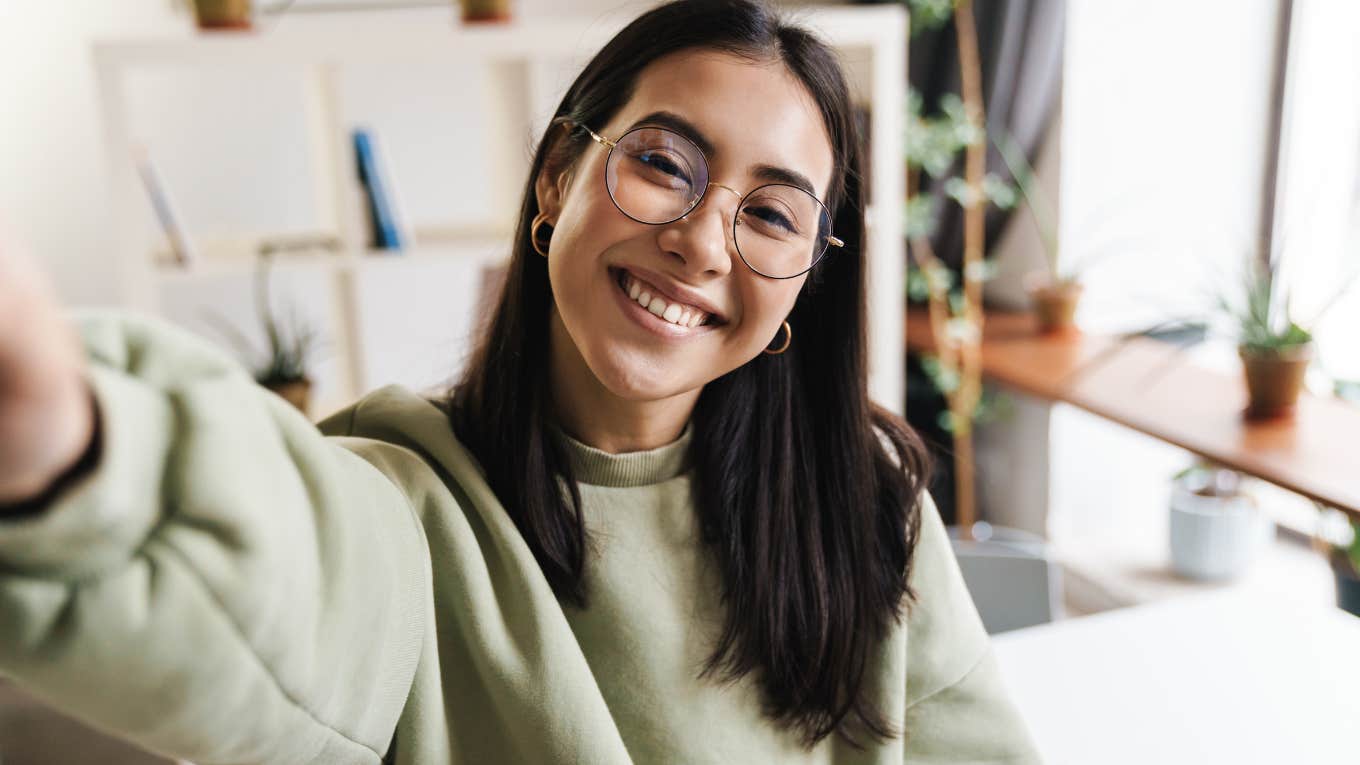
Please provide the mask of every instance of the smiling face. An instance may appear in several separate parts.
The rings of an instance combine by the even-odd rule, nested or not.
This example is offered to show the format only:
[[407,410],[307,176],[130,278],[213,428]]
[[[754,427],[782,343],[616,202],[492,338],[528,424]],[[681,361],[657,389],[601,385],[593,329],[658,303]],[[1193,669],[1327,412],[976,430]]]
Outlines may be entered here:
[[714,51],[682,51],[657,60],[641,71],[631,100],[605,125],[587,126],[614,141],[638,124],[661,125],[649,116],[662,113],[680,118],[700,134],[686,136],[712,150],[706,153],[711,186],[699,205],[681,219],[662,225],[643,224],[622,213],[611,199],[604,180],[608,148],[592,142],[567,174],[544,173],[535,182],[539,206],[554,227],[549,252],[549,275],[555,300],[550,327],[554,374],[592,378],[556,383],[598,386],[615,398],[631,401],[657,401],[697,393],[707,383],[752,360],[776,338],[807,277],[772,279],[753,272],[741,259],[733,239],[733,219],[742,194],[772,181],[772,167],[804,176],[824,201],[834,166],[832,146],[816,103],[795,76],[781,62],[757,63]]

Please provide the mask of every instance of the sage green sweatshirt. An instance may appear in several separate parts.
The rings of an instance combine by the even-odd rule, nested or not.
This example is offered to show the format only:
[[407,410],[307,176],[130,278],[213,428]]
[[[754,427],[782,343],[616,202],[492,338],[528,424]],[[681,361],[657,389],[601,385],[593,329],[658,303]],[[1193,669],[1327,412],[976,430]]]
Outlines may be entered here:
[[752,676],[730,686],[696,679],[721,624],[716,568],[701,548],[684,457],[689,435],[656,450],[614,456],[570,441],[593,547],[586,569],[591,605],[582,611],[558,603],[530,551],[436,405],[396,386],[375,392],[317,427],[252,381],[234,361],[201,340],[155,320],[86,314],[81,322],[104,439],[97,465],[38,515],[0,522],[0,672],[68,713],[152,750],[199,763],[560,763],[608,765],[627,763],[1037,763],[1027,732],[1004,692],[986,634],[967,593],[937,512],[928,497],[911,581],[921,599],[877,653],[867,684],[873,700],[905,729],[905,736],[858,752],[834,736],[805,752],[792,734],[765,720]]

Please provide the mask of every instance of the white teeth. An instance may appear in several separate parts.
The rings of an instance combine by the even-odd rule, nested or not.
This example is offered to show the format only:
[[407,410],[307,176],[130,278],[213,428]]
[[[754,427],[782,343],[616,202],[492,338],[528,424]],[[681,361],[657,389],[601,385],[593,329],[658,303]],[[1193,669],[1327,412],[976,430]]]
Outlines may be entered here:
[[653,314],[670,323],[689,328],[696,327],[703,324],[706,317],[704,312],[676,303],[669,303],[659,295],[654,295],[639,282],[625,272],[624,279],[629,297]]

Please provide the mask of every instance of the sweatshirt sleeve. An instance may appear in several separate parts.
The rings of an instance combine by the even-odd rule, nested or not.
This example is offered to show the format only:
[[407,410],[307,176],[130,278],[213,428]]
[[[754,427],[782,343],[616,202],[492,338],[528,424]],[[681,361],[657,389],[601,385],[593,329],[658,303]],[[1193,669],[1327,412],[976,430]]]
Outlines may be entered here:
[[88,315],[80,318],[103,441],[95,466],[35,515],[0,521],[0,671],[40,698],[87,723],[166,755],[207,763],[378,763],[387,751],[414,674],[425,626],[429,570],[423,535],[407,498],[386,475],[320,432],[287,404],[255,384],[233,361],[189,334],[146,318]]
[[914,765],[1032,765],[1042,762],[1026,727],[1004,686],[989,638],[969,594],[942,521],[928,492],[923,503],[920,535],[910,580],[919,597],[908,615],[908,650],[905,734],[905,761]]

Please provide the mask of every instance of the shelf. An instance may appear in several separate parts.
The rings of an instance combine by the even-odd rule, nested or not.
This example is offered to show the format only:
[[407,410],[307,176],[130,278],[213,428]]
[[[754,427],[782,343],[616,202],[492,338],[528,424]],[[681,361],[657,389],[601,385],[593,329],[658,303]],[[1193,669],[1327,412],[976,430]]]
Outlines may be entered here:
[[[350,270],[376,268],[399,268],[413,265],[455,261],[468,262],[496,263],[508,257],[509,245],[503,238],[488,241],[453,244],[423,245],[399,251],[373,250],[339,253],[329,252],[281,253],[274,256],[274,267],[289,268],[315,268],[327,270]],[[234,257],[208,257],[189,265],[161,262],[154,269],[155,279],[170,282],[201,277],[233,276],[251,273],[259,266],[256,259],[246,256]]]
[[[454,4],[444,7],[286,19],[277,26],[246,32],[197,33],[189,29],[182,35],[132,40],[100,41],[94,48],[99,66],[147,66],[230,67],[234,69],[333,62],[356,63],[428,63],[432,60],[470,58],[493,60],[581,56],[597,50],[637,15],[637,11],[586,16],[538,16],[501,25],[465,26],[457,21]],[[891,44],[904,19],[901,9],[888,6],[879,8],[830,6],[790,9],[786,15],[828,36],[838,47]]]
[[[1173,345],[1143,338],[1133,339],[1113,355],[1098,359],[1116,338],[1086,334],[1040,335],[1033,316],[1027,313],[989,313],[986,318],[982,348],[983,374],[987,379],[1041,399],[1067,403],[1360,518],[1360,482],[1357,478],[1356,434],[1360,434],[1360,408],[1339,399],[1303,393],[1293,420],[1247,421],[1242,415],[1247,399],[1242,377],[1204,369],[1181,357]],[[913,306],[906,314],[907,349],[930,353],[936,348],[926,310]]]
[[[450,305],[449,288],[466,290],[457,301],[477,306],[474,288],[488,265],[508,254],[513,212],[519,209],[529,162],[526,144],[541,133],[575,72],[639,12],[636,7],[609,14],[527,15],[505,25],[463,26],[451,4],[414,9],[388,9],[266,19],[255,32],[198,33],[187,22],[177,35],[98,41],[93,50],[112,194],[113,254],[119,261],[120,305],[167,316],[170,300],[179,312],[197,313],[188,296],[216,299],[236,290],[255,267],[250,241],[209,252],[189,268],[156,264],[151,256],[162,237],[144,208],[145,192],[131,157],[138,79],[150,74],[184,73],[214,88],[221,72],[289,79],[298,85],[316,220],[310,224],[342,241],[347,251],[339,256],[280,256],[279,270],[298,268],[301,287],[318,293],[310,268],[333,283],[333,313],[338,349],[337,395],[356,397],[387,377],[413,380],[437,370],[415,371],[424,343],[439,342],[451,358],[462,355],[463,316],[430,315],[423,322],[447,328],[439,338],[401,336],[417,320],[391,328],[378,319]],[[468,119],[484,125],[488,177],[479,192],[498,218],[456,228],[501,232],[495,242],[424,245],[404,256],[363,255],[363,216],[345,101],[346,75],[357,69],[381,70],[393,66],[483,81],[478,98],[460,106]],[[806,6],[780,10],[785,17],[820,34],[842,60],[854,101],[871,104],[866,174],[869,180],[865,246],[869,392],[873,400],[900,414],[904,405],[903,346],[900,323],[905,262],[900,203],[903,193],[901,134],[905,100],[908,20],[904,5]],[[385,304],[379,287],[411,293]],[[369,363],[397,346],[403,351],[379,363]]]

